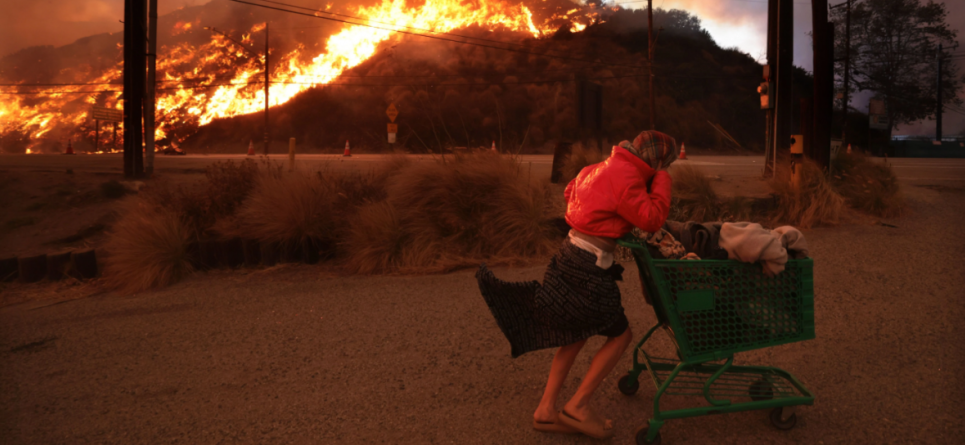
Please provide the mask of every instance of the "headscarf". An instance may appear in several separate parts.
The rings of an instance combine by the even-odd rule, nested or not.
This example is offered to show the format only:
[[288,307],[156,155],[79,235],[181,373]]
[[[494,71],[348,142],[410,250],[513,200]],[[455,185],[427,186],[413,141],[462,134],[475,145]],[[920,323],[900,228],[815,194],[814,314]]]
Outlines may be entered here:
[[632,142],[628,141],[619,142],[619,146],[627,150],[642,160],[655,170],[660,170],[669,167],[679,156],[675,140],[667,134],[655,131],[643,131]]

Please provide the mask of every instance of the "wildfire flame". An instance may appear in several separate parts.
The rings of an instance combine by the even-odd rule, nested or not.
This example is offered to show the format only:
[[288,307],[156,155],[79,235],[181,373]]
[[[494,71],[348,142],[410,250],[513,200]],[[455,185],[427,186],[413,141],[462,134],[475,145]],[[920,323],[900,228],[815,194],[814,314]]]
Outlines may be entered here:
[[[263,81],[264,56],[252,56],[219,34],[212,34],[211,41],[198,47],[182,43],[161,48],[157,59],[156,138],[180,141],[214,119],[263,111],[265,101]],[[413,28],[428,32],[448,32],[473,25],[488,30],[506,30],[525,33],[538,38],[557,29],[553,25],[563,19],[571,24],[571,31],[582,31],[597,15],[573,9],[537,24],[530,9],[524,5],[503,0],[483,0],[472,2],[461,0],[427,0],[419,7],[409,7],[405,0],[384,0],[379,4],[369,7],[357,7],[352,15],[400,29]],[[382,43],[403,36],[388,30],[346,24],[341,31],[328,38],[324,52],[312,58],[304,56],[304,46],[282,55],[271,54],[272,64],[269,107],[284,104],[301,92],[310,88],[331,83],[347,70],[359,65],[374,55]],[[87,112],[92,104],[122,110],[120,85],[122,78],[122,61],[90,81],[91,84],[113,84],[111,91],[78,96],[77,92],[105,89],[96,87],[66,87],[40,100],[14,96],[0,96],[0,121],[16,123],[0,130],[4,132],[14,130],[28,133],[32,142],[41,139],[56,127],[79,128],[91,140],[95,135]],[[172,36],[200,27],[199,23],[187,21],[174,24]],[[251,36],[264,30],[264,23],[253,26],[242,38],[242,42],[251,42]],[[101,133],[102,146],[107,146],[108,136]]]

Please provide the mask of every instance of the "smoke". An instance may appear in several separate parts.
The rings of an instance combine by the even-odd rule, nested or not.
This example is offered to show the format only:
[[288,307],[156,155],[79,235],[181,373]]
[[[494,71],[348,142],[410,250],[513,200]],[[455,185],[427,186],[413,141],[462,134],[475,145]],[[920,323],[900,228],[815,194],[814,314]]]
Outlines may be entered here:
[[[0,0],[0,27],[0,58],[28,47],[43,45],[63,46],[83,37],[109,32],[118,32],[123,30],[123,25],[118,22],[124,18],[124,0],[56,0],[38,1]],[[160,0],[158,7],[161,15],[181,7],[204,3],[204,0]]]

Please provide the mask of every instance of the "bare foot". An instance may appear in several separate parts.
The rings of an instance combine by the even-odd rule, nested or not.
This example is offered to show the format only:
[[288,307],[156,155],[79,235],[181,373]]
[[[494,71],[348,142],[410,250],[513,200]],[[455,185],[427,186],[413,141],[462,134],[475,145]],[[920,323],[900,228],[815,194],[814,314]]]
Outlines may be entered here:
[[[571,417],[581,422],[590,419],[599,418],[596,414],[590,411],[588,406],[580,407],[566,405],[563,410]],[[603,420],[605,429],[609,430],[613,428],[613,423],[611,419]]]
[[534,421],[541,423],[555,423],[558,417],[558,413],[555,409],[539,406],[534,413]]

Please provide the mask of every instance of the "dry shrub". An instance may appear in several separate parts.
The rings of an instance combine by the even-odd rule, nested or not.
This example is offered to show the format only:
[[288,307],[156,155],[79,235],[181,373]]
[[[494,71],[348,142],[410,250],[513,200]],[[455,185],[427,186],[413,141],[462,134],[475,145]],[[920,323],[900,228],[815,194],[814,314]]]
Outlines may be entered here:
[[571,147],[570,153],[565,158],[561,170],[561,176],[565,183],[577,177],[580,172],[584,167],[604,161],[607,158],[597,149],[584,147],[582,143],[574,143]]
[[755,213],[753,201],[749,198],[737,196],[738,197],[724,198],[720,200],[718,220],[725,221],[753,221],[759,219],[759,215]]
[[720,201],[704,170],[689,164],[674,163],[669,170],[672,177],[672,207],[669,219],[681,221],[712,221],[721,216],[721,208]]
[[336,236],[335,232],[338,227],[336,216],[340,210],[336,207],[338,179],[336,175],[312,174],[300,171],[288,173],[269,169],[258,176],[257,185],[237,212],[236,221],[240,234],[255,239],[292,245],[308,239],[323,241],[334,241]]
[[167,209],[142,201],[136,201],[129,205],[121,218],[115,225],[110,238],[105,248],[108,254],[105,259],[105,275],[107,284],[111,287],[129,293],[138,292],[151,288],[167,286],[190,274],[193,270],[188,252],[188,244],[191,238],[191,231],[177,214]]
[[771,218],[775,224],[788,224],[803,228],[808,228],[819,225],[832,225],[837,223],[844,207],[844,198],[836,192],[818,164],[806,158],[797,167],[802,169],[800,189],[795,189],[790,182],[791,173],[789,163],[779,161],[777,171],[769,183],[777,196],[778,202]]
[[866,155],[855,152],[850,154],[846,153],[839,154],[832,163],[833,173],[832,183],[835,188],[847,201],[850,206],[859,210],[881,217],[893,217],[900,216],[904,202],[900,190],[899,183],[890,166],[880,163],[874,162]]
[[214,163],[206,168],[204,180],[189,187],[172,188],[161,183],[154,184],[142,190],[141,198],[149,205],[159,207],[180,216],[193,237],[201,237],[209,233],[219,219],[229,217],[235,213],[238,207],[251,193],[259,173],[259,166],[253,161],[247,159],[237,164],[230,161]]
[[441,271],[482,261],[543,256],[551,252],[555,244],[552,235],[554,229],[548,221],[551,208],[549,188],[541,184],[531,184],[519,176],[517,163],[487,154],[451,157],[445,162],[415,163],[388,180],[388,195],[386,201],[363,207],[344,245],[347,256],[346,264],[349,271],[359,273],[424,270]]

